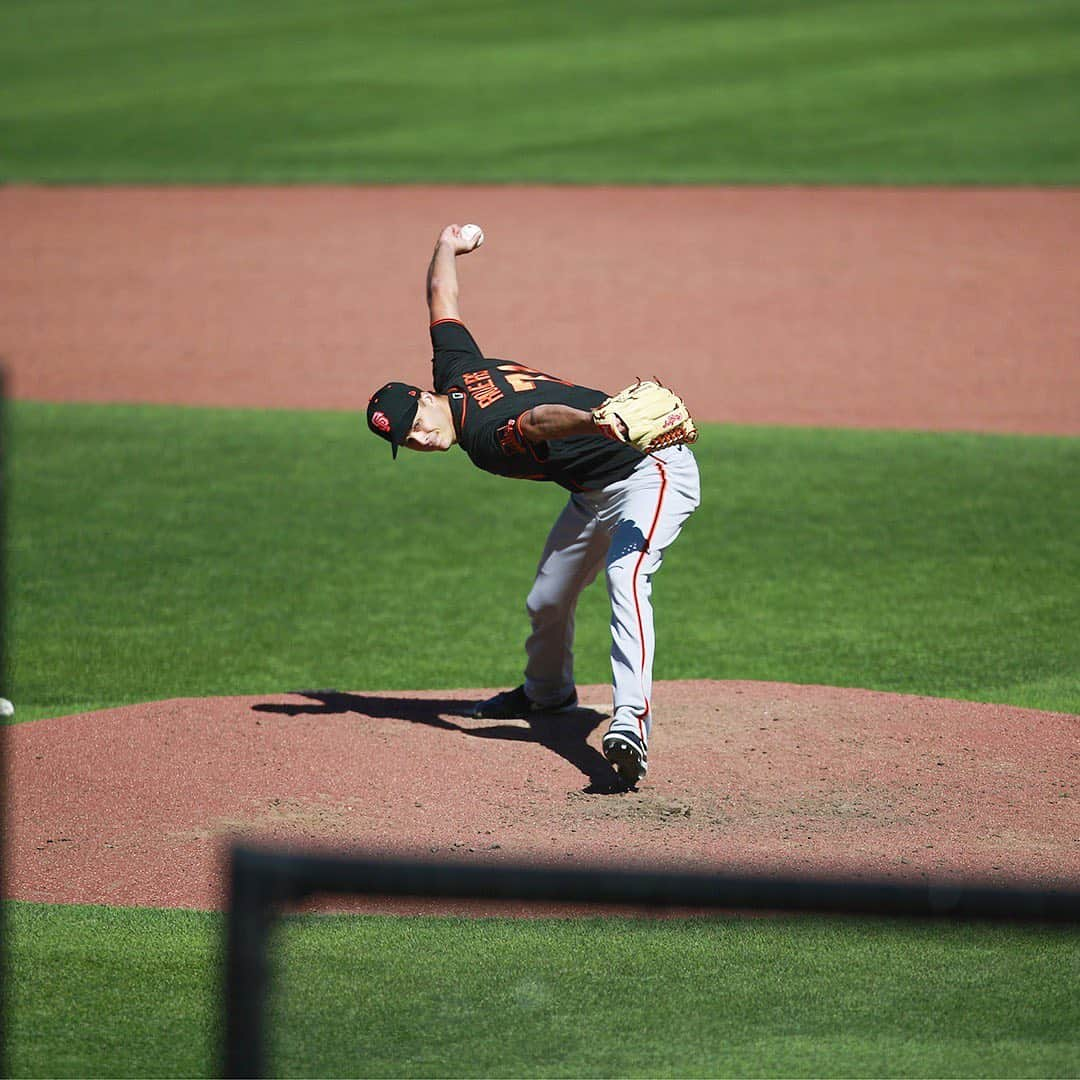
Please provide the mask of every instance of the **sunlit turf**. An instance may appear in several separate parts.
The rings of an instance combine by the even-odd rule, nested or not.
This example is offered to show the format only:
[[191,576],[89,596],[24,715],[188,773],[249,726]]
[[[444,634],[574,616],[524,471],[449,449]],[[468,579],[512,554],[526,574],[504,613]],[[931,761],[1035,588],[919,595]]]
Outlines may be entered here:
[[[655,921],[618,919],[528,920],[357,917],[297,917],[282,924],[274,954],[268,1047],[271,1075],[370,1076],[1072,1076],[1080,1069],[1080,938],[1073,929],[806,918]],[[14,1076],[202,1076],[219,1072],[222,917],[208,913],[7,903],[10,954],[8,1070]]]
[[4,133],[0,177],[7,180],[78,182],[618,182],[1076,184],[1080,178],[1080,7],[1072,0],[815,0],[604,2],[478,0],[470,3],[259,0],[147,3],[142,0],[8,0],[0,9],[0,128]]
[[[519,681],[527,624],[524,601],[546,533],[566,495],[554,486],[497,479],[473,468],[462,453],[391,458],[355,414],[16,403],[10,406],[10,496],[11,692],[20,720],[176,696],[280,692],[313,687],[360,690],[512,685]],[[697,447],[704,499],[654,581],[658,632],[656,678],[764,679],[885,689],[1080,712],[1080,500],[1065,497],[1080,484],[1080,439],[724,427],[707,425]],[[582,598],[576,650],[579,682],[604,683],[610,678],[607,596],[599,583]]]

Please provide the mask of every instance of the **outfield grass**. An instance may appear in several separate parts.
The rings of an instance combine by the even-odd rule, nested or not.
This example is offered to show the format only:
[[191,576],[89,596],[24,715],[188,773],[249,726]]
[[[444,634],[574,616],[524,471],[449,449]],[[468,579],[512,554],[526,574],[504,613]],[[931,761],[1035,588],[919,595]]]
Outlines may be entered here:
[[[10,587],[13,615],[11,695],[21,720],[176,696],[282,692],[307,687],[386,689],[516,684],[520,676],[527,623],[523,604],[547,530],[566,496],[555,486],[508,482],[476,471],[462,454],[391,459],[356,414],[62,405],[16,402],[11,407]],[[669,554],[656,583],[659,678],[763,679],[862,687],[1000,702],[1080,713],[1080,501],[1065,496],[1080,482],[1080,440],[707,426],[696,450],[703,475],[703,505]],[[578,678],[585,684],[609,680],[608,597],[598,584],[584,596],[578,623]]]
[[[644,921],[610,919],[537,921],[310,917],[286,921],[279,933],[271,1011],[271,1073],[286,1076],[709,1076],[1074,1076],[1080,1068],[1080,933],[1074,930],[807,918]],[[7,904],[15,975],[8,990],[12,1012],[7,1063],[12,1075],[208,1075],[217,1071],[221,918],[209,913]]]
[[[277,691],[314,684],[360,689],[512,683],[519,673],[524,597],[544,533],[564,496],[549,486],[508,483],[476,472],[460,454],[393,461],[352,414],[13,403],[9,408],[14,690],[20,719],[175,695]],[[785,920],[660,924],[334,919],[290,923],[282,939],[281,995],[275,999],[275,1073],[351,1074],[400,1075],[1074,1075],[1080,1066],[1076,932]],[[1076,594],[1080,506],[1065,497],[1080,475],[1080,439],[706,427],[698,447],[705,501],[657,579],[660,677],[762,678],[861,685],[1080,711],[1080,599]],[[220,919],[208,914],[10,904],[10,1069],[14,1075],[202,1075],[215,1068]],[[596,586],[582,603],[578,648],[582,681],[607,681],[607,596]],[[477,535],[515,540],[491,544],[478,565],[472,546]],[[439,648],[417,648],[417,626],[431,626]]]
[[[516,681],[525,619],[521,604],[546,527],[563,499],[557,489],[484,477],[459,454],[392,461],[353,414],[14,403],[9,408],[14,694],[20,720],[160,696],[278,691],[315,683],[356,689],[449,686]],[[1076,932],[829,923],[801,920],[646,925],[339,919],[291,924],[283,937],[282,994],[275,1000],[275,1073],[290,1075],[375,1075],[1075,1075],[1080,1065]],[[660,677],[774,678],[951,694],[1080,712],[1080,601],[1076,594],[1080,506],[1063,496],[1080,476],[1080,439],[706,427],[698,447],[705,501],[657,579]],[[10,904],[10,1071],[15,1075],[200,1075],[214,1070],[220,920],[208,914]],[[596,586],[582,605],[579,645],[582,681],[607,681],[607,596]],[[471,547],[477,535],[515,540],[489,546],[479,564]],[[431,626],[439,648],[417,648],[417,626]]]
[[723,182],[1076,184],[1080,178],[1080,7],[1075,0],[815,0],[601,2],[476,0],[466,3],[326,0],[312,6],[281,0],[160,2],[141,0],[7,0],[0,8],[0,128],[4,133],[0,178],[19,181],[89,182]]

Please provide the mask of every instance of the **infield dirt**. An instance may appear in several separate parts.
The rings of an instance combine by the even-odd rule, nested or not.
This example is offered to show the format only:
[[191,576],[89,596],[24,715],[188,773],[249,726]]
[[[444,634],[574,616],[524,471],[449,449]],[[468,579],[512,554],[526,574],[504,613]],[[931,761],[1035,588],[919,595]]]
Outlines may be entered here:
[[[1075,192],[516,188],[362,189],[35,189],[0,189],[0,217],[10,254],[0,267],[0,341],[16,398],[361,409],[374,388],[390,377],[429,381],[422,271],[440,224],[479,220],[488,242],[461,267],[464,314],[486,350],[607,389],[656,372],[680,391],[702,421],[1080,434],[1080,268],[1071,246],[1080,218]],[[460,703],[487,691],[324,694],[172,701],[18,725],[9,732],[11,786],[7,894],[23,900],[204,907],[222,904],[221,844],[232,835],[352,849],[487,860],[610,861],[919,879],[1080,881],[1080,717],[1005,707],[817,687],[709,682],[658,683],[650,775],[638,792],[616,791],[598,749],[608,689],[586,688],[587,709],[560,720],[494,724],[460,717]]]
[[387,378],[431,381],[423,273],[440,226],[449,221],[477,221],[485,227],[486,245],[461,261],[462,311],[485,351],[608,390],[656,373],[679,390],[702,421],[1080,434],[1080,266],[1074,242],[1080,228],[1080,198],[1072,191],[648,188],[526,188],[52,189],[0,188],[0,215],[7,255],[0,265],[0,345],[17,398],[359,410]]

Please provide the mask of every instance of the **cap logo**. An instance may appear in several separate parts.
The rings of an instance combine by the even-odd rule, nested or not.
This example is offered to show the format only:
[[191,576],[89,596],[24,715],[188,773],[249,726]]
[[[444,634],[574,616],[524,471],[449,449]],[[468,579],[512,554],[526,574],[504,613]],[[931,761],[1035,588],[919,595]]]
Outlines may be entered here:
[[391,427],[388,417],[381,411],[375,411],[372,415],[371,419],[373,426],[382,432],[388,434]]

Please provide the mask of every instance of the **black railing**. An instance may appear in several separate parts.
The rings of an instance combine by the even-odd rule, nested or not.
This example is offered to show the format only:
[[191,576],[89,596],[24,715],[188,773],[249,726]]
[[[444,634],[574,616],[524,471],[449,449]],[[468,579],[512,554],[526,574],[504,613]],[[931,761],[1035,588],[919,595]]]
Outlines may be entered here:
[[903,917],[1080,923],[1080,892],[954,884],[904,884],[880,882],[801,879],[622,869],[569,869],[530,865],[485,866],[308,854],[238,847],[231,852],[226,971],[224,1068],[227,1077],[258,1077],[265,1073],[264,1017],[268,987],[269,938],[278,910],[318,894],[336,894],[554,902],[640,907],[799,912]]

